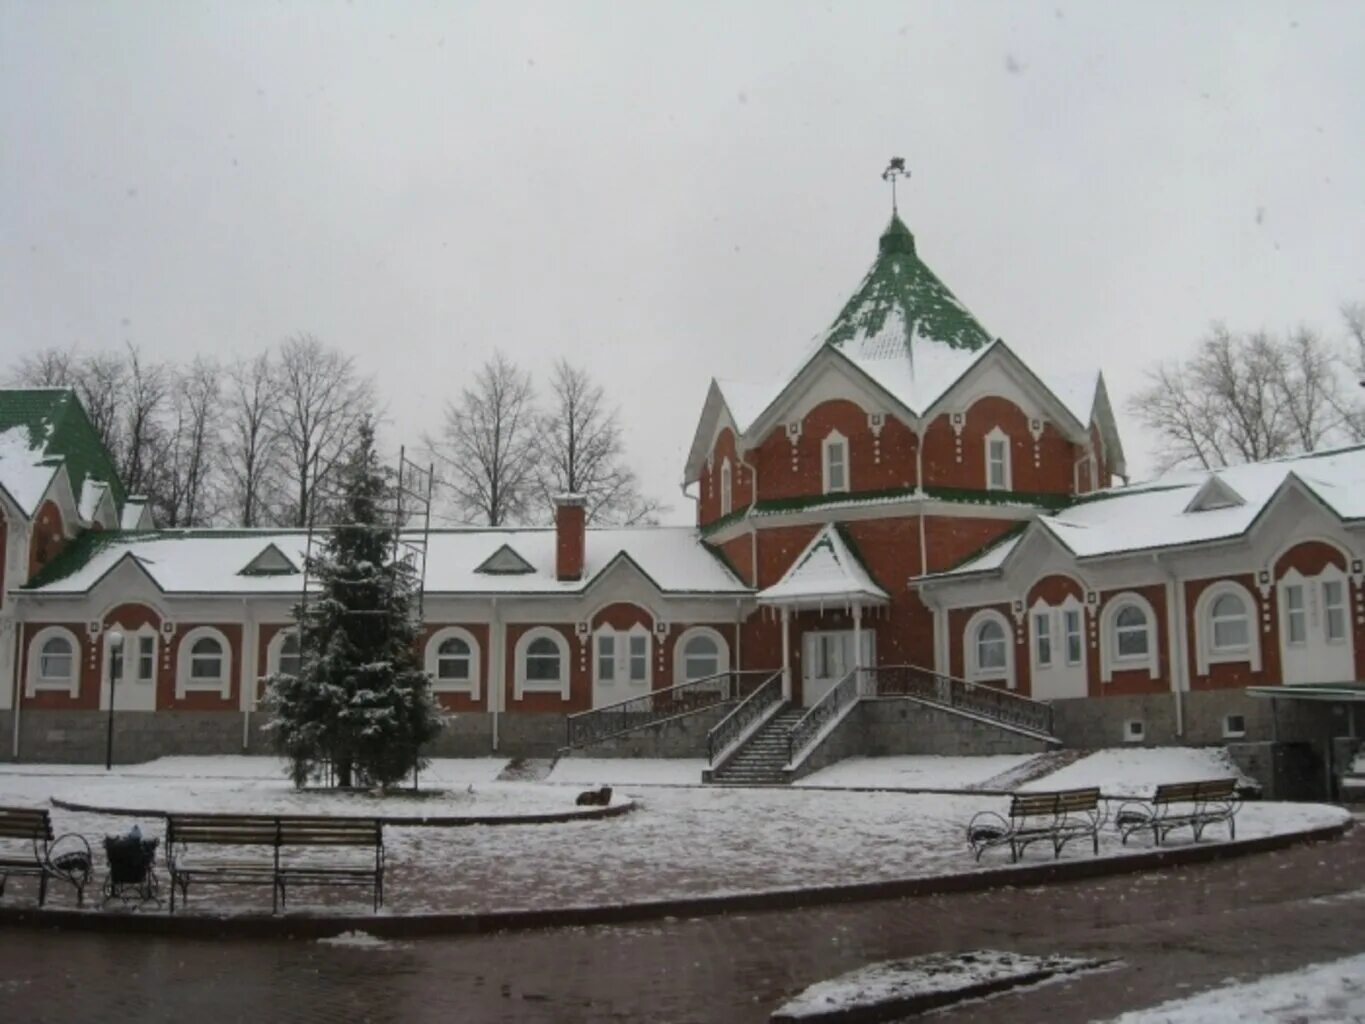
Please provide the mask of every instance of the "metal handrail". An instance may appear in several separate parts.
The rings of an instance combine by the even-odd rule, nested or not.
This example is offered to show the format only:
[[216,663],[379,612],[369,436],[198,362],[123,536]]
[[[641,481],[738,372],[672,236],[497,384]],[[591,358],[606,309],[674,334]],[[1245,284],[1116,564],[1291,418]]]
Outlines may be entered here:
[[745,698],[707,734],[708,763],[714,767],[718,756],[728,750],[747,728],[771,707],[782,702],[782,670],[777,670],[755,690]]
[[846,708],[857,702],[862,693],[861,675],[869,670],[854,668],[837,683],[798,720],[789,733],[788,742],[788,765],[795,765],[798,754],[803,752],[819,735],[826,726],[840,716]]
[[644,727],[664,719],[726,703],[740,698],[746,678],[766,675],[766,670],[731,670],[685,682],[568,716],[566,723],[566,747],[583,746]]
[[870,692],[878,696],[906,696],[980,715],[1004,724],[1051,736],[1053,732],[1053,709],[1051,705],[1002,689],[972,682],[917,666],[906,664],[865,670],[870,676]]

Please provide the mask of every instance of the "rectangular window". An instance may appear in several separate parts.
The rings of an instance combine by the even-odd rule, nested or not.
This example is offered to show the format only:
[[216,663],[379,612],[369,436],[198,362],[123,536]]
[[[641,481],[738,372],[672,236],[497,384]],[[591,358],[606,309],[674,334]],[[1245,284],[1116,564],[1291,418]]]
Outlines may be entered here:
[[1127,720],[1124,725],[1124,741],[1131,743],[1143,742],[1145,739],[1145,723],[1141,720]]
[[137,682],[150,682],[154,679],[155,659],[155,637],[149,636],[140,636],[138,640],[137,659]]
[[1047,611],[1034,614],[1035,652],[1036,660],[1039,667],[1050,667],[1052,654],[1050,627],[1050,615]]
[[598,639],[598,679],[602,682],[615,682],[615,637],[610,635],[600,635]]
[[648,680],[648,638],[641,635],[631,635],[629,639],[629,678],[632,683],[642,683]]
[[1002,439],[990,439],[988,443],[988,483],[989,489],[1007,489],[1008,484],[1007,475],[1007,442]]
[[1300,584],[1285,585],[1284,592],[1287,609],[1287,626],[1288,642],[1292,644],[1302,644],[1306,642],[1306,616],[1304,598],[1304,587]]
[[827,473],[827,491],[848,491],[846,456],[846,445],[842,441],[828,443],[826,447]]
[[70,678],[72,673],[72,657],[69,653],[57,654],[42,653],[40,657],[40,665],[39,674],[41,678],[66,680]]
[[1245,736],[1246,732],[1246,727],[1244,715],[1234,714],[1230,714],[1225,716],[1223,728],[1223,736],[1226,738],[1236,738]]
[[1078,610],[1071,609],[1064,611],[1064,623],[1066,650],[1066,659],[1069,666],[1080,665],[1082,658],[1082,637],[1081,614]]
[[1328,642],[1336,643],[1344,641],[1346,637],[1346,613],[1343,582],[1339,580],[1325,580],[1322,584],[1326,634]]

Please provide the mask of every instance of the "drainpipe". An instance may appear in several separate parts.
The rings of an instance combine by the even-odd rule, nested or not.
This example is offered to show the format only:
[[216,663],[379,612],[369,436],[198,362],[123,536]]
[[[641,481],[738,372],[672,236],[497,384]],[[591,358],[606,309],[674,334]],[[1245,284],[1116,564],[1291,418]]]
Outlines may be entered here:
[[750,501],[746,510],[745,517],[749,520],[751,544],[751,585],[757,590],[759,577],[758,560],[757,528],[751,517],[753,509],[757,501],[758,487],[758,475],[756,466],[750,463],[740,454],[741,450],[736,442],[736,455],[737,463],[747,469],[750,474],[751,483],[750,490]]
[[491,618],[489,626],[490,640],[489,646],[487,700],[492,722],[492,749],[495,754],[499,748],[499,715],[505,681],[503,667],[505,644],[498,607],[498,599],[495,595],[491,600]]
[[[742,649],[742,632],[743,624],[742,599],[735,599],[735,635],[734,656],[732,664],[732,672],[739,672],[743,670]],[[738,684],[736,680],[736,694],[738,697]]]
[[259,634],[251,614],[248,599],[242,598],[243,613],[241,655],[242,663],[239,675],[241,689],[239,699],[243,712],[242,750],[245,754],[249,748],[251,710],[255,700],[259,682],[257,671]]
[[[918,527],[920,554],[920,576],[928,574],[927,559],[927,547],[924,509],[921,503],[918,518]],[[923,483],[923,434],[915,431],[916,445],[916,491],[922,498],[925,494]]]
[[1183,691],[1188,688],[1182,683],[1188,666],[1184,641],[1184,588],[1171,569],[1155,553],[1152,557],[1154,564],[1166,578],[1166,593],[1168,641],[1168,657],[1170,664],[1170,683],[1173,696],[1177,737],[1183,739],[1185,734],[1183,706]]
[[21,666],[19,660],[27,650],[22,640],[26,631],[26,624],[16,616],[14,624],[13,675],[12,687],[13,691],[12,748],[12,759],[18,762],[20,749],[20,725],[23,697],[23,693],[19,683],[21,671],[26,674],[27,666]]

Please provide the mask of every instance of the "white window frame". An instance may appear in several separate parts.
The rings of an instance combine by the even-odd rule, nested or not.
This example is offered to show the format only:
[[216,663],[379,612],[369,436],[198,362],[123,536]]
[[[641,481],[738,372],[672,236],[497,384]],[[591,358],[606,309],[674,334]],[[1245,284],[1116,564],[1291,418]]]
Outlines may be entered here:
[[687,644],[700,637],[710,638],[717,646],[717,673],[729,672],[730,664],[729,644],[722,633],[712,627],[704,626],[694,626],[683,632],[674,645],[674,666],[673,681],[675,685],[689,681],[686,671],[687,653]]
[[[1011,445],[1009,436],[998,425],[986,434],[984,440],[984,454],[985,490],[1011,491],[1012,487]],[[1000,442],[1003,451],[1002,466],[1003,482],[997,486],[992,480],[992,445]]]
[[[219,629],[209,626],[200,626],[189,630],[180,641],[178,651],[176,681],[176,698],[182,700],[188,693],[217,692],[224,699],[230,698],[233,674],[232,647],[227,638]],[[191,678],[192,650],[198,641],[205,638],[215,639],[222,649],[220,675],[216,680],[196,679]]]
[[280,664],[283,651],[283,646],[287,638],[291,636],[296,636],[298,632],[297,628],[291,627],[277,629],[272,636],[267,647],[266,670],[266,676],[275,675],[281,671]]
[[[1324,643],[1333,647],[1345,644],[1350,640],[1351,622],[1351,607],[1350,582],[1346,575],[1335,565],[1329,564],[1321,571],[1317,577],[1322,619],[1322,635]],[[1342,600],[1340,605],[1343,630],[1341,637],[1332,638],[1330,628],[1330,607],[1327,602],[1327,583],[1334,583],[1339,586]]]
[[[1210,665],[1222,663],[1246,663],[1255,671],[1260,671],[1262,665],[1259,622],[1259,604],[1246,587],[1234,581],[1226,580],[1206,586],[1195,603],[1195,634],[1197,667],[1200,675],[1207,675]],[[1231,594],[1241,599],[1246,615],[1248,644],[1242,646],[1219,648],[1215,646],[1213,609],[1218,599]]]
[[[569,701],[571,693],[572,667],[568,640],[560,630],[548,627],[537,627],[527,631],[518,639],[515,650],[514,698],[519,699],[526,693],[559,693],[562,700]],[[527,652],[531,644],[542,637],[551,640],[558,648],[560,656],[560,677],[559,681],[527,680]]]
[[[1122,729],[1122,743],[1129,744],[1146,743],[1145,721],[1141,719],[1129,719],[1124,721]],[[1136,732],[1131,728],[1135,725],[1138,727]]]
[[732,466],[727,455],[722,461],[720,469],[720,516],[730,515],[733,508],[733,485]]
[[[826,437],[822,444],[822,473],[823,493],[848,493],[851,489],[851,473],[850,452],[847,438],[837,430],[832,430]],[[839,486],[834,486],[831,480],[830,468],[831,464],[831,452],[836,449],[841,452],[841,463],[843,478]]]
[[[1125,591],[1114,595],[1106,601],[1101,614],[1100,624],[1101,682],[1110,683],[1115,672],[1146,669],[1151,679],[1159,678],[1159,635],[1158,620],[1150,601],[1138,592]],[[1147,650],[1144,655],[1119,657],[1116,621],[1119,612],[1132,604],[1144,612],[1146,617]]]
[[[1070,668],[1084,667],[1086,655],[1085,620],[1085,608],[1073,595],[1068,595],[1065,601],[1058,607],[1060,628],[1059,633],[1062,643],[1063,665]],[[1067,628],[1067,615],[1075,615],[1077,626],[1075,635],[1078,641],[1078,657],[1073,660],[1070,655],[1070,638],[1073,634]]]
[[[1295,569],[1291,569],[1277,583],[1277,602],[1283,597],[1283,606],[1280,610],[1282,637],[1285,646],[1300,648],[1307,646],[1310,633],[1310,588],[1311,580],[1303,576]],[[1293,639],[1291,624],[1294,614],[1289,601],[1288,590],[1292,587],[1298,587],[1302,602],[1297,612],[1301,618],[1302,628],[1302,635],[1300,639]]]
[[[1008,619],[996,609],[981,609],[970,618],[964,632],[964,663],[967,679],[973,682],[1005,682],[1009,689],[1016,689],[1015,658],[1013,629]],[[992,667],[983,668],[977,663],[978,655],[977,632],[988,622],[996,622],[1004,633],[1005,663],[1003,670]]]
[[[1245,713],[1230,713],[1223,716],[1222,725],[1222,737],[1231,739],[1240,738],[1247,736],[1247,725]],[[1231,723],[1231,719],[1235,717],[1242,719],[1242,728],[1239,730],[1234,728]]]
[[[1029,616],[1030,646],[1033,669],[1050,670],[1056,663],[1057,649],[1054,611],[1050,605],[1038,604],[1032,609]],[[1048,656],[1046,662],[1041,658],[1043,641],[1047,642]],[[1040,624],[1046,628],[1040,632],[1038,628]]]
[[[118,627],[125,636],[119,651],[119,665],[121,672],[117,685],[133,684],[146,685],[156,683],[157,679],[161,639],[159,631],[148,623],[135,630],[125,631]],[[102,638],[102,687],[107,691],[112,675],[114,653],[108,637],[110,630],[106,629]],[[136,672],[140,658],[138,651],[142,640],[149,638],[153,641],[152,672],[150,679],[143,679]]]
[[[73,632],[65,627],[49,626],[38,631],[29,641],[29,662],[25,690],[26,696],[32,697],[41,692],[67,692],[72,698],[79,697],[83,658],[81,644]],[[43,678],[40,674],[42,648],[48,641],[57,638],[65,639],[71,646],[71,675],[67,678]]]
[[[428,640],[424,652],[424,669],[430,679],[433,692],[442,693],[464,693],[477,700],[481,694],[481,652],[479,644],[471,632],[459,626],[446,626],[435,631]],[[452,639],[458,639],[469,647],[469,678],[465,680],[444,680],[439,677],[440,648],[443,643]]]
[[[637,622],[627,630],[619,630],[607,625],[600,626],[593,634],[592,649],[594,684],[610,688],[619,684],[628,687],[653,689],[653,637],[651,631]],[[645,674],[643,679],[632,678],[632,642],[643,640],[645,647]],[[605,679],[602,672],[602,659],[601,646],[603,640],[611,640],[612,650],[609,661],[612,668],[611,677]]]

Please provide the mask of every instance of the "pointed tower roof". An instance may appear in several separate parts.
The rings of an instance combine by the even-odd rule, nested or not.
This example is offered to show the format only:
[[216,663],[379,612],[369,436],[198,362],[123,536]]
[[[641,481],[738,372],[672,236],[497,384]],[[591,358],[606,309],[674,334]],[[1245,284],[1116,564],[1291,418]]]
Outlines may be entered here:
[[879,240],[879,253],[867,275],[825,334],[825,343],[836,346],[850,356],[866,358],[906,357],[914,364],[917,346],[932,342],[956,350],[976,351],[990,344],[991,336],[924,262],[919,258],[912,233],[895,213]]

